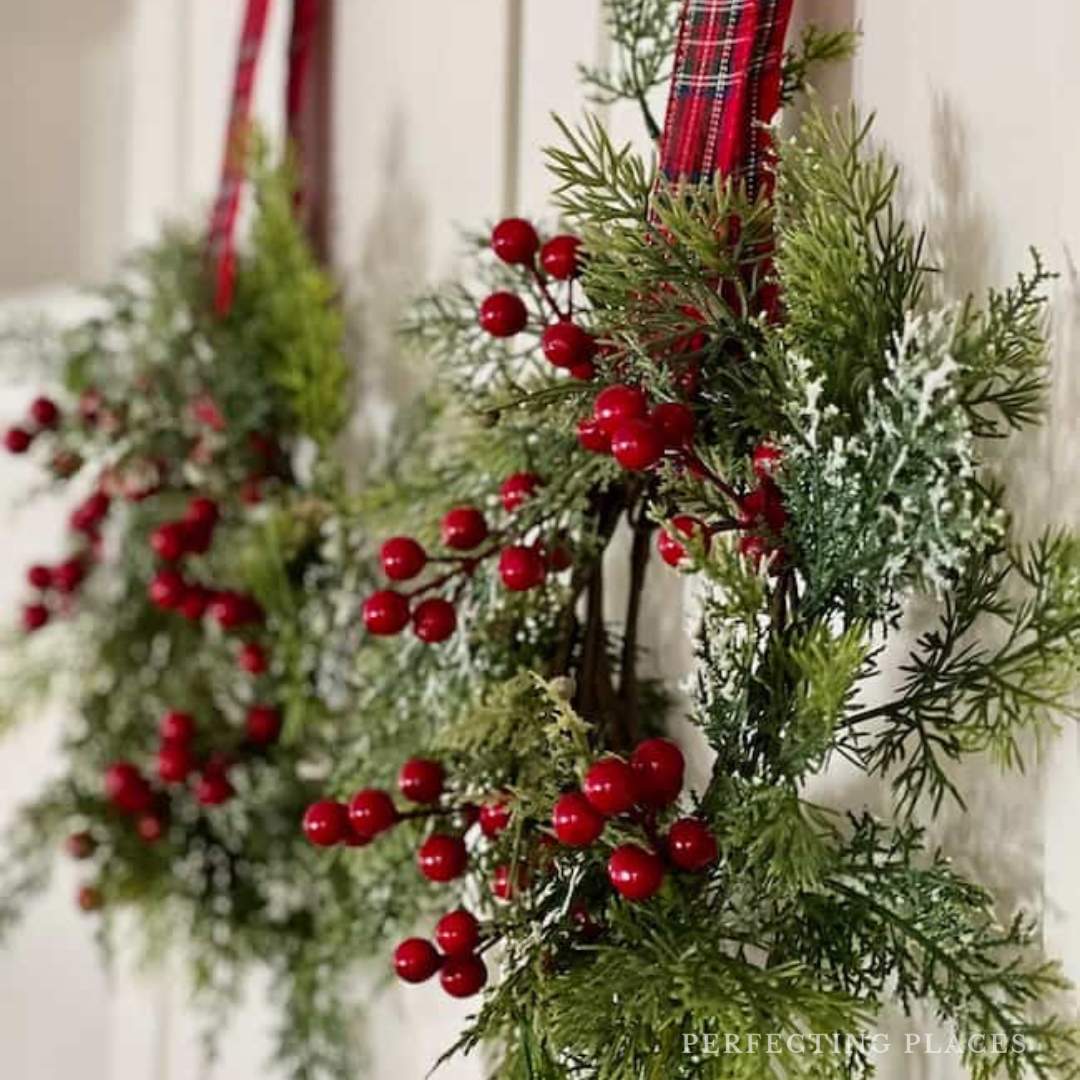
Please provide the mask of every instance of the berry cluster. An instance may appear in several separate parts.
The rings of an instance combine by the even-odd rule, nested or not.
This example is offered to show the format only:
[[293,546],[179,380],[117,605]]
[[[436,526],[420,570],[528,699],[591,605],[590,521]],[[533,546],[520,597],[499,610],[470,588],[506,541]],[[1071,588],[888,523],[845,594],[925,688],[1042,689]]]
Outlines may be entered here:
[[[392,582],[411,581],[433,564],[445,567],[442,572],[407,592],[381,588],[367,598],[361,608],[366,630],[377,635],[397,635],[411,622],[416,637],[431,645],[445,640],[453,634],[457,624],[455,603],[466,583],[483,561],[498,556],[497,569],[504,588],[516,593],[542,586],[549,572],[562,572],[572,565],[571,555],[562,540],[525,542],[524,533],[536,527],[536,522],[520,531],[510,524],[500,531],[492,532],[483,513],[475,507],[465,506],[453,508],[442,518],[440,536],[447,553],[432,557],[414,537],[398,536],[386,540],[379,551],[382,573]],[[499,489],[502,508],[510,517],[535,495],[544,482],[532,472],[517,472],[506,478]],[[451,599],[426,594],[451,586]]]
[[[534,226],[524,219],[510,218],[497,223],[491,235],[491,247],[496,256],[506,264],[518,267],[537,288],[551,314],[551,321],[540,331],[540,347],[545,358],[555,367],[566,371],[574,378],[585,381],[595,376],[594,358],[599,350],[595,338],[573,319],[573,281],[581,273],[580,242],[575,236],[565,234],[552,237],[542,244]],[[517,293],[497,290],[481,303],[478,314],[479,324],[486,333],[498,338],[510,338],[525,330],[528,323],[528,313],[525,303]],[[560,306],[552,291],[552,281],[567,282],[566,306]]]
[[38,434],[54,429],[60,424],[61,412],[56,403],[48,397],[40,396],[33,400],[28,410],[26,422],[11,426],[4,432],[4,445],[8,452],[17,455],[27,453]]

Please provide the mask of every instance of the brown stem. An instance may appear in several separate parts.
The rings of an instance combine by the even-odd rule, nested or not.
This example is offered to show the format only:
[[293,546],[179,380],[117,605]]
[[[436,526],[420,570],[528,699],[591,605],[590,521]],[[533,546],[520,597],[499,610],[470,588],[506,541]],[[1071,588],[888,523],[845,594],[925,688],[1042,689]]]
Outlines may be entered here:
[[631,568],[628,600],[620,668],[619,700],[622,707],[622,718],[631,742],[636,742],[639,736],[639,695],[636,669],[639,621],[653,528],[652,524],[642,513],[635,524],[631,552]]

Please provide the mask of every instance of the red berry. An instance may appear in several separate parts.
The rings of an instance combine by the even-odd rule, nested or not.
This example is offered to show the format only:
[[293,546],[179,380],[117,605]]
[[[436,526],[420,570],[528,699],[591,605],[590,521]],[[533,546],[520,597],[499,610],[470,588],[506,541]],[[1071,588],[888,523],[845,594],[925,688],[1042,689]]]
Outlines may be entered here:
[[260,621],[262,617],[262,610],[253,599],[235,591],[225,590],[214,594],[207,606],[207,612],[223,631],[231,631],[249,623]]
[[52,573],[52,582],[58,592],[65,594],[70,594],[76,591],[85,579],[86,573],[86,568],[82,559],[75,557],[64,561],[56,566]]
[[671,449],[677,449],[690,443],[693,437],[696,424],[694,414],[686,405],[680,403],[666,402],[657,405],[653,410],[651,416],[652,421],[660,430],[666,446]]
[[577,237],[563,234],[553,237],[544,244],[540,252],[540,263],[545,273],[558,280],[566,280],[576,276],[580,269],[578,254],[580,241]]
[[383,636],[394,635],[400,632],[409,622],[409,601],[401,594],[392,590],[378,590],[364,601],[362,607],[362,616],[366,629],[373,634]]
[[663,455],[665,446],[663,437],[658,427],[649,420],[630,420],[619,427],[612,436],[612,456],[626,469],[632,471],[642,471],[650,468],[658,462]]
[[257,704],[250,707],[247,712],[245,722],[247,737],[250,742],[260,746],[269,745],[276,741],[280,734],[282,723],[280,712],[274,707],[262,704]]
[[212,529],[217,523],[219,519],[219,509],[217,504],[213,499],[203,496],[195,496],[189,502],[185,514],[185,521],[189,523],[207,527]]
[[136,830],[140,838],[147,843],[154,843],[161,839],[165,830],[165,824],[161,817],[155,814],[147,814],[140,817],[136,824]]
[[648,409],[646,396],[639,388],[620,384],[616,384],[606,388],[597,395],[593,407],[593,418],[604,433],[610,437],[627,421],[644,419]]
[[662,738],[652,738],[639,743],[631,754],[630,765],[633,771],[635,787],[639,802],[656,807],[666,806],[675,801],[682,789],[684,776],[685,762],[682,752],[672,741]]
[[488,536],[488,527],[483,514],[477,509],[470,507],[459,507],[451,510],[444,516],[441,525],[441,534],[444,545],[455,550],[472,550],[481,544]]
[[249,476],[243,480],[240,490],[240,499],[245,505],[252,506],[260,504],[263,499],[262,483],[263,478],[259,476]]
[[519,296],[507,291],[500,291],[490,295],[482,302],[479,312],[479,323],[483,330],[494,337],[503,338],[514,336],[526,327],[528,317],[526,306]]
[[605,822],[603,816],[596,811],[585,796],[579,792],[571,792],[561,796],[555,804],[552,813],[552,824],[554,832],[561,843],[573,847],[582,847],[589,846],[597,840],[603,831]]
[[495,869],[491,884],[491,892],[495,898],[505,902],[509,902],[517,897],[517,895],[528,887],[529,881],[528,871],[524,865],[519,864],[515,875],[508,864],[502,864]]
[[254,642],[250,642],[242,645],[238,653],[237,660],[238,666],[244,671],[252,675],[264,674],[268,666],[268,657],[262,646]]
[[577,437],[580,445],[589,452],[606,454],[610,452],[611,447],[610,436],[603,431],[597,421],[592,418],[584,418],[578,421],[577,430]]
[[663,863],[657,855],[634,844],[629,843],[618,846],[612,853],[608,862],[608,878],[614,888],[625,898],[632,901],[644,901],[654,895],[662,885],[664,873]]
[[163,610],[173,610],[179,607],[185,598],[187,590],[183,579],[176,571],[166,569],[158,571],[151,579],[148,588],[149,599],[154,605]]
[[186,619],[193,622],[201,619],[205,613],[211,598],[209,591],[197,584],[186,588],[179,606],[179,612]]
[[322,800],[309,805],[303,816],[302,827],[305,837],[311,844],[321,847],[331,847],[345,840],[350,834],[350,821],[348,808],[342,803],[330,800]]
[[184,555],[186,550],[187,531],[181,522],[167,522],[154,529],[150,536],[150,545],[156,556],[161,559],[169,562],[176,561]]
[[569,369],[569,374],[575,379],[579,381],[590,381],[595,378],[596,372],[596,365],[590,360],[585,360],[581,362],[573,365]]
[[160,780],[168,784],[183,784],[198,764],[187,743],[178,741],[165,741],[160,747],[157,754],[157,773]]
[[519,218],[508,218],[499,222],[494,228],[491,235],[491,247],[498,258],[509,264],[531,264],[539,245],[539,238],[535,229],[529,221]]
[[668,856],[673,864],[681,869],[693,872],[701,871],[716,861],[718,857],[718,848],[716,840],[706,825],[700,820],[693,818],[682,818],[673,823],[667,836],[667,848]]
[[396,948],[393,957],[394,969],[399,978],[410,983],[421,983],[432,977],[442,965],[442,959],[432,944],[426,939],[415,937],[402,941]]
[[25,632],[33,632],[43,627],[48,623],[50,616],[49,610],[45,605],[38,603],[32,603],[24,606],[22,610],[22,624]]
[[511,591],[525,591],[542,584],[546,576],[546,567],[544,557],[534,546],[514,545],[503,550],[500,555],[498,569],[503,585]]
[[752,470],[759,480],[773,480],[783,460],[783,452],[772,443],[765,441],[757,446],[752,453],[751,462]]
[[349,818],[352,829],[359,837],[370,840],[393,826],[398,821],[398,814],[390,795],[381,789],[363,789],[354,796],[349,806]]
[[464,998],[472,996],[479,992],[487,982],[488,974],[485,964],[480,957],[471,955],[449,957],[443,965],[440,977],[441,986],[448,995],[457,998]]
[[52,428],[56,426],[59,420],[60,412],[54,401],[47,397],[38,397],[30,404],[29,413],[31,418],[40,428]]
[[27,571],[27,580],[30,586],[36,589],[45,590],[51,587],[53,583],[53,574],[51,569],[47,566],[38,564],[30,566]]
[[219,806],[229,801],[236,793],[223,768],[207,768],[203,770],[195,789],[196,800],[203,806]]
[[703,522],[687,515],[678,515],[659,531],[657,539],[657,547],[660,555],[664,562],[673,567],[678,568],[688,556],[687,549],[681,541],[676,538],[676,533],[686,537],[697,536],[704,544],[707,552],[709,544],[709,533]]
[[775,549],[764,537],[755,534],[741,537],[738,542],[739,553],[751,563],[755,570],[760,570],[763,564],[771,558]]
[[573,564],[573,554],[565,544],[556,543],[549,550],[547,556],[547,566],[552,571],[558,573],[570,568]]
[[764,479],[759,487],[747,493],[740,502],[738,517],[739,523],[746,528],[765,527],[776,533],[782,533],[787,523],[788,517],[781,491],[771,480]]
[[159,735],[164,742],[190,742],[194,737],[196,729],[195,718],[189,713],[176,710],[169,710],[163,716],[159,724]]
[[153,802],[152,790],[136,766],[128,762],[121,761],[114,763],[107,768],[105,775],[105,793],[108,800],[120,811],[131,814],[142,813],[148,810]]
[[380,550],[380,560],[383,572],[389,580],[398,581],[411,579],[420,573],[426,565],[427,557],[423,547],[412,537],[399,536],[391,538],[384,542]]
[[77,903],[80,909],[85,912],[91,912],[96,911],[102,908],[104,903],[104,899],[101,893],[96,887],[85,885],[79,888],[77,894]]
[[479,811],[479,824],[484,835],[489,838],[495,838],[509,826],[511,818],[511,811],[508,802],[503,799],[482,804]]
[[4,434],[4,444],[7,451],[13,454],[23,454],[28,450],[34,437],[23,428],[18,426],[12,426]]
[[480,933],[478,921],[471,913],[463,909],[457,909],[446,914],[438,921],[435,931],[435,941],[446,956],[452,957],[466,955],[474,952],[479,942]]
[[531,497],[542,484],[541,478],[532,472],[518,472],[511,475],[505,479],[500,488],[501,501],[506,512],[512,513]]
[[442,794],[445,776],[443,767],[436,761],[420,758],[411,758],[402,765],[398,778],[398,786],[402,796],[412,802],[422,804],[431,804],[437,802]]
[[561,320],[546,327],[541,336],[541,348],[546,359],[557,368],[570,369],[579,364],[589,361],[595,351],[595,342],[591,335],[575,324],[566,320]]
[[583,781],[582,790],[589,804],[602,815],[609,817],[628,812],[636,803],[636,790],[633,770],[627,762],[618,757],[607,756],[594,763],[588,770]]
[[456,613],[452,604],[441,598],[431,598],[419,603],[413,615],[413,631],[420,640],[430,644],[440,643],[452,635],[456,627]]
[[69,857],[78,861],[82,861],[92,857],[98,845],[90,833],[83,831],[69,835],[64,842],[64,850]]
[[460,837],[437,833],[427,838],[418,850],[417,861],[421,873],[429,880],[440,883],[447,882],[461,876],[467,866],[467,853],[464,842]]

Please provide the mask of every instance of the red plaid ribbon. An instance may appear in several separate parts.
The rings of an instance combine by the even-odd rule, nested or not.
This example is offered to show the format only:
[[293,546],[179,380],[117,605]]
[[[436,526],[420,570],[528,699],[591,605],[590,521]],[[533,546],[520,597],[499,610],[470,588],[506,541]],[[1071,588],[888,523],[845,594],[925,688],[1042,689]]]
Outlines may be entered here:
[[[239,44],[219,192],[213,210],[209,234],[209,249],[215,275],[215,309],[222,316],[231,309],[235,285],[235,249],[234,234],[244,180],[252,99],[258,62],[266,31],[270,0],[247,0]],[[301,126],[300,119],[315,33],[320,11],[320,0],[294,0],[286,94],[287,127],[290,135],[300,146]]]
[[752,198],[771,184],[769,125],[780,103],[784,42],[794,0],[686,0],[682,13],[671,88],[661,146],[661,168],[667,179],[699,182],[717,174],[743,180]]

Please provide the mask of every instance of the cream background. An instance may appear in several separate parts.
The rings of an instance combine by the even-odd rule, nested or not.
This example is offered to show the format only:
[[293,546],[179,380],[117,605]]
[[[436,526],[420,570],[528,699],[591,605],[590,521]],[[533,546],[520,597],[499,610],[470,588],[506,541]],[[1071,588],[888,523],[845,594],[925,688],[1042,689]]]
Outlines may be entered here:
[[[1076,522],[1080,492],[1075,473],[1080,307],[1072,258],[1080,241],[1080,145],[1069,135],[1080,98],[1080,9],[1070,0],[1037,0],[1020,10],[1006,0],[796,0],[798,15],[863,26],[860,56],[825,80],[826,96],[878,111],[877,136],[905,166],[905,200],[913,216],[932,224],[950,256],[949,288],[959,291],[999,282],[1021,265],[1032,242],[1062,274],[1054,295],[1055,387],[1048,431],[1013,451],[1014,500],[1026,531],[1048,520]],[[542,215],[547,184],[538,147],[554,137],[549,111],[578,114],[574,64],[603,55],[597,0],[338,1],[334,257],[356,271],[352,291],[365,310],[365,354],[373,383],[390,394],[398,382],[389,330],[402,294],[454,265],[457,225],[476,225],[509,208]],[[6,312],[33,304],[61,314],[72,310],[71,285],[100,278],[133,243],[152,237],[161,218],[198,212],[214,188],[241,0],[0,0],[0,136],[6,157],[0,185],[0,292]],[[214,1072],[200,1070],[196,1027],[179,977],[104,976],[95,961],[88,925],[71,910],[75,876],[67,866],[0,959],[0,1075],[13,1080],[47,1080],[74,1072],[85,1080],[242,1080],[262,1074],[268,1046],[257,984]],[[1080,745],[1071,726],[1026,777],[1003,780],[985,767],[968,770],[972,815],[946,818],[935,830],[964,866],[999,888],[1006,900],[1046,906],[1048,945],[1080,977],[1080,880],[1072,830],[1080,809]],[[357,1077],[419,1080],[453,1032],[454,1013],[440,993],[421,990],[386,995],[375,1010],[376,1057]],[[0,571],[1,610],[15,610],[23,567],[61,524],[61,507],[37,505],[8,513]],[[50,767],[56,718],[44,717],[0,745],[0,816]],[[673,673],[686,664],[680,613],[661,570],[653,570],[656,662]],[[259,114],[277,129],[285,12],[277,3],[256,96]],[[940,1059],[891,1059],[883,1077],[939,1078],[952,1075]],[[30,391],[1,360],[0,421],[20,409]],[[26,470],[0,458],[0,491],[5,499],[26,488]],[[833,798],[874,803],[878,797],[835,775],[825,785]],[[478,1066],[460,1062],[440,1074],[452,1079],[479,1076]],[[612,118],[618,130],[637,138],[637,119],[630,113]]]

